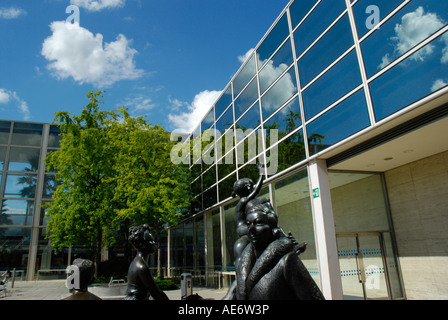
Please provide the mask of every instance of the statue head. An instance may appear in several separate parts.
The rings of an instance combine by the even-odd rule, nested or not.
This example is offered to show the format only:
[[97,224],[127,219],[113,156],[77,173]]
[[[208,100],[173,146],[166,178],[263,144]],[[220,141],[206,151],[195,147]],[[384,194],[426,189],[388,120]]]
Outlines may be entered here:
[[244,197],[249,195],[252,191],[254,186],[254,182],[249,178],[243,178],[236,181],[233,186],[233,190],[232,197],[238,196],[240,197]]
[[259,198],[253,200],[248,203],[245,210],[246,216],[246,224],[248,228],[248,235],[249,239],[254,246],[260,249],[264,249],[268,244],[278,237],[279,230],[278,225],[278,218],[271,205],[271,204],[267,198]]
[[80,287],[80,291],[86,291],[88,287],[88,285],[92,283],[93,279],[94,279],[95,269],[94,263],[90,260],[78,258],[73,261],[73,265],[77,267],[79,271],[80,279],[80,284],[79,282]]
[[134,226],[129,229],[129,242],[139,251],[145,254],[150,254],[155,252],[156,248],[156,244],[150,231],[150,227],[145,224],[140,226]]

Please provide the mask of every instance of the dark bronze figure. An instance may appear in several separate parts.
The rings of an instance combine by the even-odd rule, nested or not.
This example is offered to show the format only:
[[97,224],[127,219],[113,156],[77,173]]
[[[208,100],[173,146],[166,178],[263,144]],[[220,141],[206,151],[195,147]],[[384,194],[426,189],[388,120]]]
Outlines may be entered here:
[[242,180],[250,182],[240,184],[248,190],[246,191],[236,183],[235,193],[241,197],[240,203],[236,206],[235,219],[239,237],[235,245],[235,255],[236,279],[226,295],[225,300],[286,300],[290,299],[309,300],[323,300],[324,296],[297,255],[306,249],[306,243],[298,244],[291,234],[287,235],[278,226],[278,218],[267,198],[254,199],[261,188],[262,180],[262,167],[259,165],[260,177],[255,187],[249,180]]
[[154,253],[156,249],[156,245],[149,228],[146,224],[141,226],[134,226],[129,229],[129,241],[137,250],[137,255],[129,266],[128,275],[128,285],[127,294],[124,300],[146,300],[151,296],[156,300],[168,300],[167,296],[157,285],[151,274],[150,270],[147,264],[147,261],[150,254]]

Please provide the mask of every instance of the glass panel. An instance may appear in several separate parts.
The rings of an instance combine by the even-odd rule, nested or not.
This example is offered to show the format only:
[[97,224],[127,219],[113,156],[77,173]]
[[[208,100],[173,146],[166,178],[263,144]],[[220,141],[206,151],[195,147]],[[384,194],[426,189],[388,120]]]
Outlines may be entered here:
[[196,277],[194,285],[200,285],[205,284],[205,252],[204,216],[202,215],[194,219],[194,237],[193,241],[194,247],[194,269],[193,271]]
[[188,270],[188,272],[192,272],[194,267],[193,250],[194,250],[193,235],[193,222],[194,221],[190,220],[184,223],[184,237],[183,241],[185,248],[185,263],[183,266],[184,269]]
[[260,108],[259,103],[255,103],[242,117],[238,121],[235,128],[245,130],[249,129],[253,129],[257,127],[261,124],[260,112]]
[[[377,174],[344,173],[330,172],[329,177],[332,204],[336,228],[336,232],[351,232],[389,230],[388,215],[384,195],[381,176]],[[346,195],[350,195],[349,200]]]
[[287,101],[294,95],[298,92],[297,89],[297,84],[295,72],[295,68],[291,68],[262,98],[261,100],[263,112],[263,119],[267,118]]
[[52,249],[51,245],[50,240],[46,239],[45,229],[39,229],[39,237],[37,249],[37,256],[36,260],[38,264],[37,267],[40,270],[56,270],[58,271],[39,273],[39,280],[47,280],[62,279],[66,279],[67,275],[62,270],[66,269],[68,260],[68,252],[65,250],[61,250],[56,253]]
[[294,33],[295,44],[297,56],[298,57],[315,41],[336,18],[347,8],[344,0],[322,0],[319,4],[301,25]]
[[239,94],[242,90],[253,77],[255,74],[256,70],[255,59],[255,55],[252,55],[236,77],[233,82],[233,86],[234,94],[235,97],[239,95]]
[[40,149],[32,148],[23,148],[11,147],[10,150],[9,162],[9,166],[8,171],[16,171],[37,172],[38,170],[40,152]]
[[11,144],[17,145],[34,146],[41,146],[42,132],[43,126],[41,125],[25,123],[14,123],[13,133],[12,140]]
[[5,147],[0,147],[0,170],[3,170],[4,166],[4,163],[6,159],[6,152],[7,148]]
[[330,105],[335,101],[349,92],[362,82],[361,76],[357,59],[356,52],[353,50],[328,71],[308,88],[303,93],[303,99],[305,115],[306,119],[310,119]]
[[290,6],[290,13],[293,30],[300,22],[311,9],[317,1],[318,0],[295,0]]
[[280,45],[286,38],[289,34],[289,28],[286,14],[284,14],[282,18],[278,21],[276,25],[265,39],[261,44],[257,50],[257,57],[259,62],[258,68],[260,69],[263,65],[277,49]]
[[51,198],[54,192],[61,183],[61,181],[57,181],[55,175],[47,174],[46,173],[44,180],[44,184],[43,188],[42,197],[47,198]]
[[[236,177],[236,173],[231,175],[227,178],[221,182],[220,182],[218,186],[219,194],[219,201],[223,201],[227,199],[232,197],[233,187],[234,182],[237,180]],[[219,165],[218,168],[219,170]]]
[[309,148],[310,155],[317,153],[363,129],[370,125],[370,121],[366,104],[364,90],[360,90],[322,115],[307,126]]
[[[355,18],[358,33],[358,37],[361,38],[368,32],[375,22],[379,23],[383,19],[399,5],[404,0],[359,0],[353,7],[353,11]],[[379,9],[372,7],[369,6],[375,6]],[[372,11],[374,10],[378,10],[378,12]],[[380,19],[376,21],[377,17]],[[378,16],[375,15],[378,13]]]
[[225,247],[226,249],[224,253],[224,267],[225,267],[224,271],[235,271],[235,265],[234,245],[238,238],[238,235],[236,230],[235,221],[235,208],[238,202],[237,200],[232,203],[224,206],[223,214],[224,222],[224,228],[223,239],[225,239]]
[[233,150],[225,156],[219,161],[217,166],[218,176],[218,180],[221,180],[229,174],[236,170],[235,152]]
[[13,200],[9,199],[7,200],[3,200],[2,204],[2,208],[0,222],[1,225],[32,225],[33,214],[34,202],[33,200]]
[[266,151],[267,162],[268,168],[268,176],[271,176],[288,168],[298,163],[306,158],[305,146],[304,141],[303,135],[303,131],[299,130],[281,142],[277,145]]
[[206,234],[207,252],[206,259],[207,257],[208,273],[208,280],[207,287],[219,287],[220,276],[218,272],[222,271],[221,230],[220,214],[220,210],[218,209],[206,213],[206,226],[207,230]]
[[392,237],[390,233],[383,233],[384,246],[385,256],[390,286],[391,288],[391,298],[394,299],[404,298],[404,294],[401,281],[400,271],[397,254],[396,256],[395,251],[393,245]]
[[35,194],[35,190],[37,181],[37,174],[26,174],[22,175],[18,174],[8,174],[6,178],[5,192],[4,195],[5,197],[20,198],[34,198]]
[[[237,148],[237,165],[241,166],[248,162],[255,163],[257,155],[261,154],[263,151],[263,142],[262,137],[263,131],[259,129],[257,130],[249,130],[245,132],[241,137],[244,141],[237,145],[236,150]],[[262,163],[260,159],[259,162]]]
[[296,173],[281,180],[273,184],[274,200],[274,209],[278,216],[278,223],[287,235],[290,231],[298,243],[307,242],[307,248],[305,252],[300,254],[300,258],[314,280],[318,285],[320,281],[316,250],[313,220],[311,204],[309,193],[309,186],[307,172],[306,168]]
[[[298,97],[296,97],[272,117],[264,123],[264,129],[272,130],[274,129],[278,130],[278,138],[279,140],[295,129],[301,126],[302,122],[301,123],[300,106]],[[271,145],[268,142],[267,145]]]
[[358,267],[358,251],[355,237],[338,237],[337,242],[339,262],[344,299],[347,300],[359,300],[364,299],[363,287],[360,282],[360,271]]
[[202,130],[202,134],[211,127],[214,122],[215,118],[214,117],[214,107],[211,108],[211,109],[202,121],[201,126]]
[[[447,24],[448,18],[448,2],[436,0],[414,0],[407,5],[365,40],[360,44],[364,55],[365,65],[367,76],[371,76],[391,63]],[[448,39],[440,39],[441,44],[437,43],[433,43],[427,46],[411,57],[409,64],[414,64],[432,59],[437,55],[439,60],[444,58],[440,56],[440,47],[446,48],[448,45]],[[448,61],[448,55],[446,55],[444,62]],[[382,42],[382,46],[377,44]],[[431,70],[435,70],[438,68],[432,68]],[[447,54],[445,50],[443,54]]]
[[230,104],[232,101],[232,90],[230,85],[224,92],[215,105],[216,113],[217,120],[226,109]]
[[448,32],[442,35],[378,78],[371,82],[370,87],[376,120],[380,120],[397,111],[430,94],[447,86],[448,82]]
[[251,83],[241,94],[234,103],[235,107],[235,118],[238,119],[255,101],[258,97],[258,88],[256,78],[251,82]]
[[354,44],[354,42],[350,26],[348,15],[346,14],[298,61],[298,65],[302,87],[307,84]]
[[0,144],[8,144],[11,123],[9,122],[4,121],[0,121]]
[[25,280],[25,275],[28,261],[28,257],[30,242],[31,228],[0,228],[0,246],[3,250],[0,250],[0,271],[16,269],[16,276],[15,281],[21,280]]
[[60,135],[59,137],[60,131],[59,127],[55,126],[50,126],[49,138],[48,143],[48,147],[53,148],[59,148],[60,146],[60,141],[62,138]]
[[211,207],[216,204],[217,204],[217,190],[216,186],[213,187],[203,193],[203,197],[204,209],[206,209]]
[[225,131],[231,127],[234,121],[233,116],[233,109],[232,104],[217,121],[216,124],[216,129],[221,133],[219,134],[223,135]]
[[291,45],[291,41],[287,40],[285,43],[273,57],[264,67],[259,74],[260,88],[262,94],[293,62],[292,50]]

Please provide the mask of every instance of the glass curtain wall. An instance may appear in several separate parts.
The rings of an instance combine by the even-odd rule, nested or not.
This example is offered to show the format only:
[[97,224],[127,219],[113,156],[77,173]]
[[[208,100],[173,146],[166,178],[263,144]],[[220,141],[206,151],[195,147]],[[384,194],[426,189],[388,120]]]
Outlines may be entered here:
[[[56,254],[52,252],[49,241],[45,239],[45,228],[46,224],[45,211],[40,205],[51,200],[51,196],[56,186],[54,172],[45,175],[44,181],[41,181],[39,176],[40,162],[48,150],[58,148],[59,140],[57,127],[50,126],[51,136],[48,145],[43,145],[45,129],[43,124],[0,121],[0,199],[1,203],[0,226],[0,270],[11,270],[15,268],[19,279],[24,279],[27,271],[28,261],[33,261],[38,268],[34,271],[41,270],[51,271],[61,266],[66,268],[66,260],[60,258],[61,254]],[[30,251],[31,239],[37,239],[37,254]],[[42,193],[38,187],[41,182],[43,184]],[[33,233],[37,233],[37,237],[33,237]]]

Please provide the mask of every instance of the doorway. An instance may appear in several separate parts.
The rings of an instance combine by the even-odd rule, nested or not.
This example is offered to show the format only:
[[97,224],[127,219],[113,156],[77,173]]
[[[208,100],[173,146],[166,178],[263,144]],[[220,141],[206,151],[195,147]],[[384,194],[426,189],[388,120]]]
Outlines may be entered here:
[[361,232],[357,233],[337,233],[337,242],[344,298],[348,300],[366,299],[391,299],[390,290],[390,282],[388,278],[388,274],[385,251],[384,240],[382,232]]

